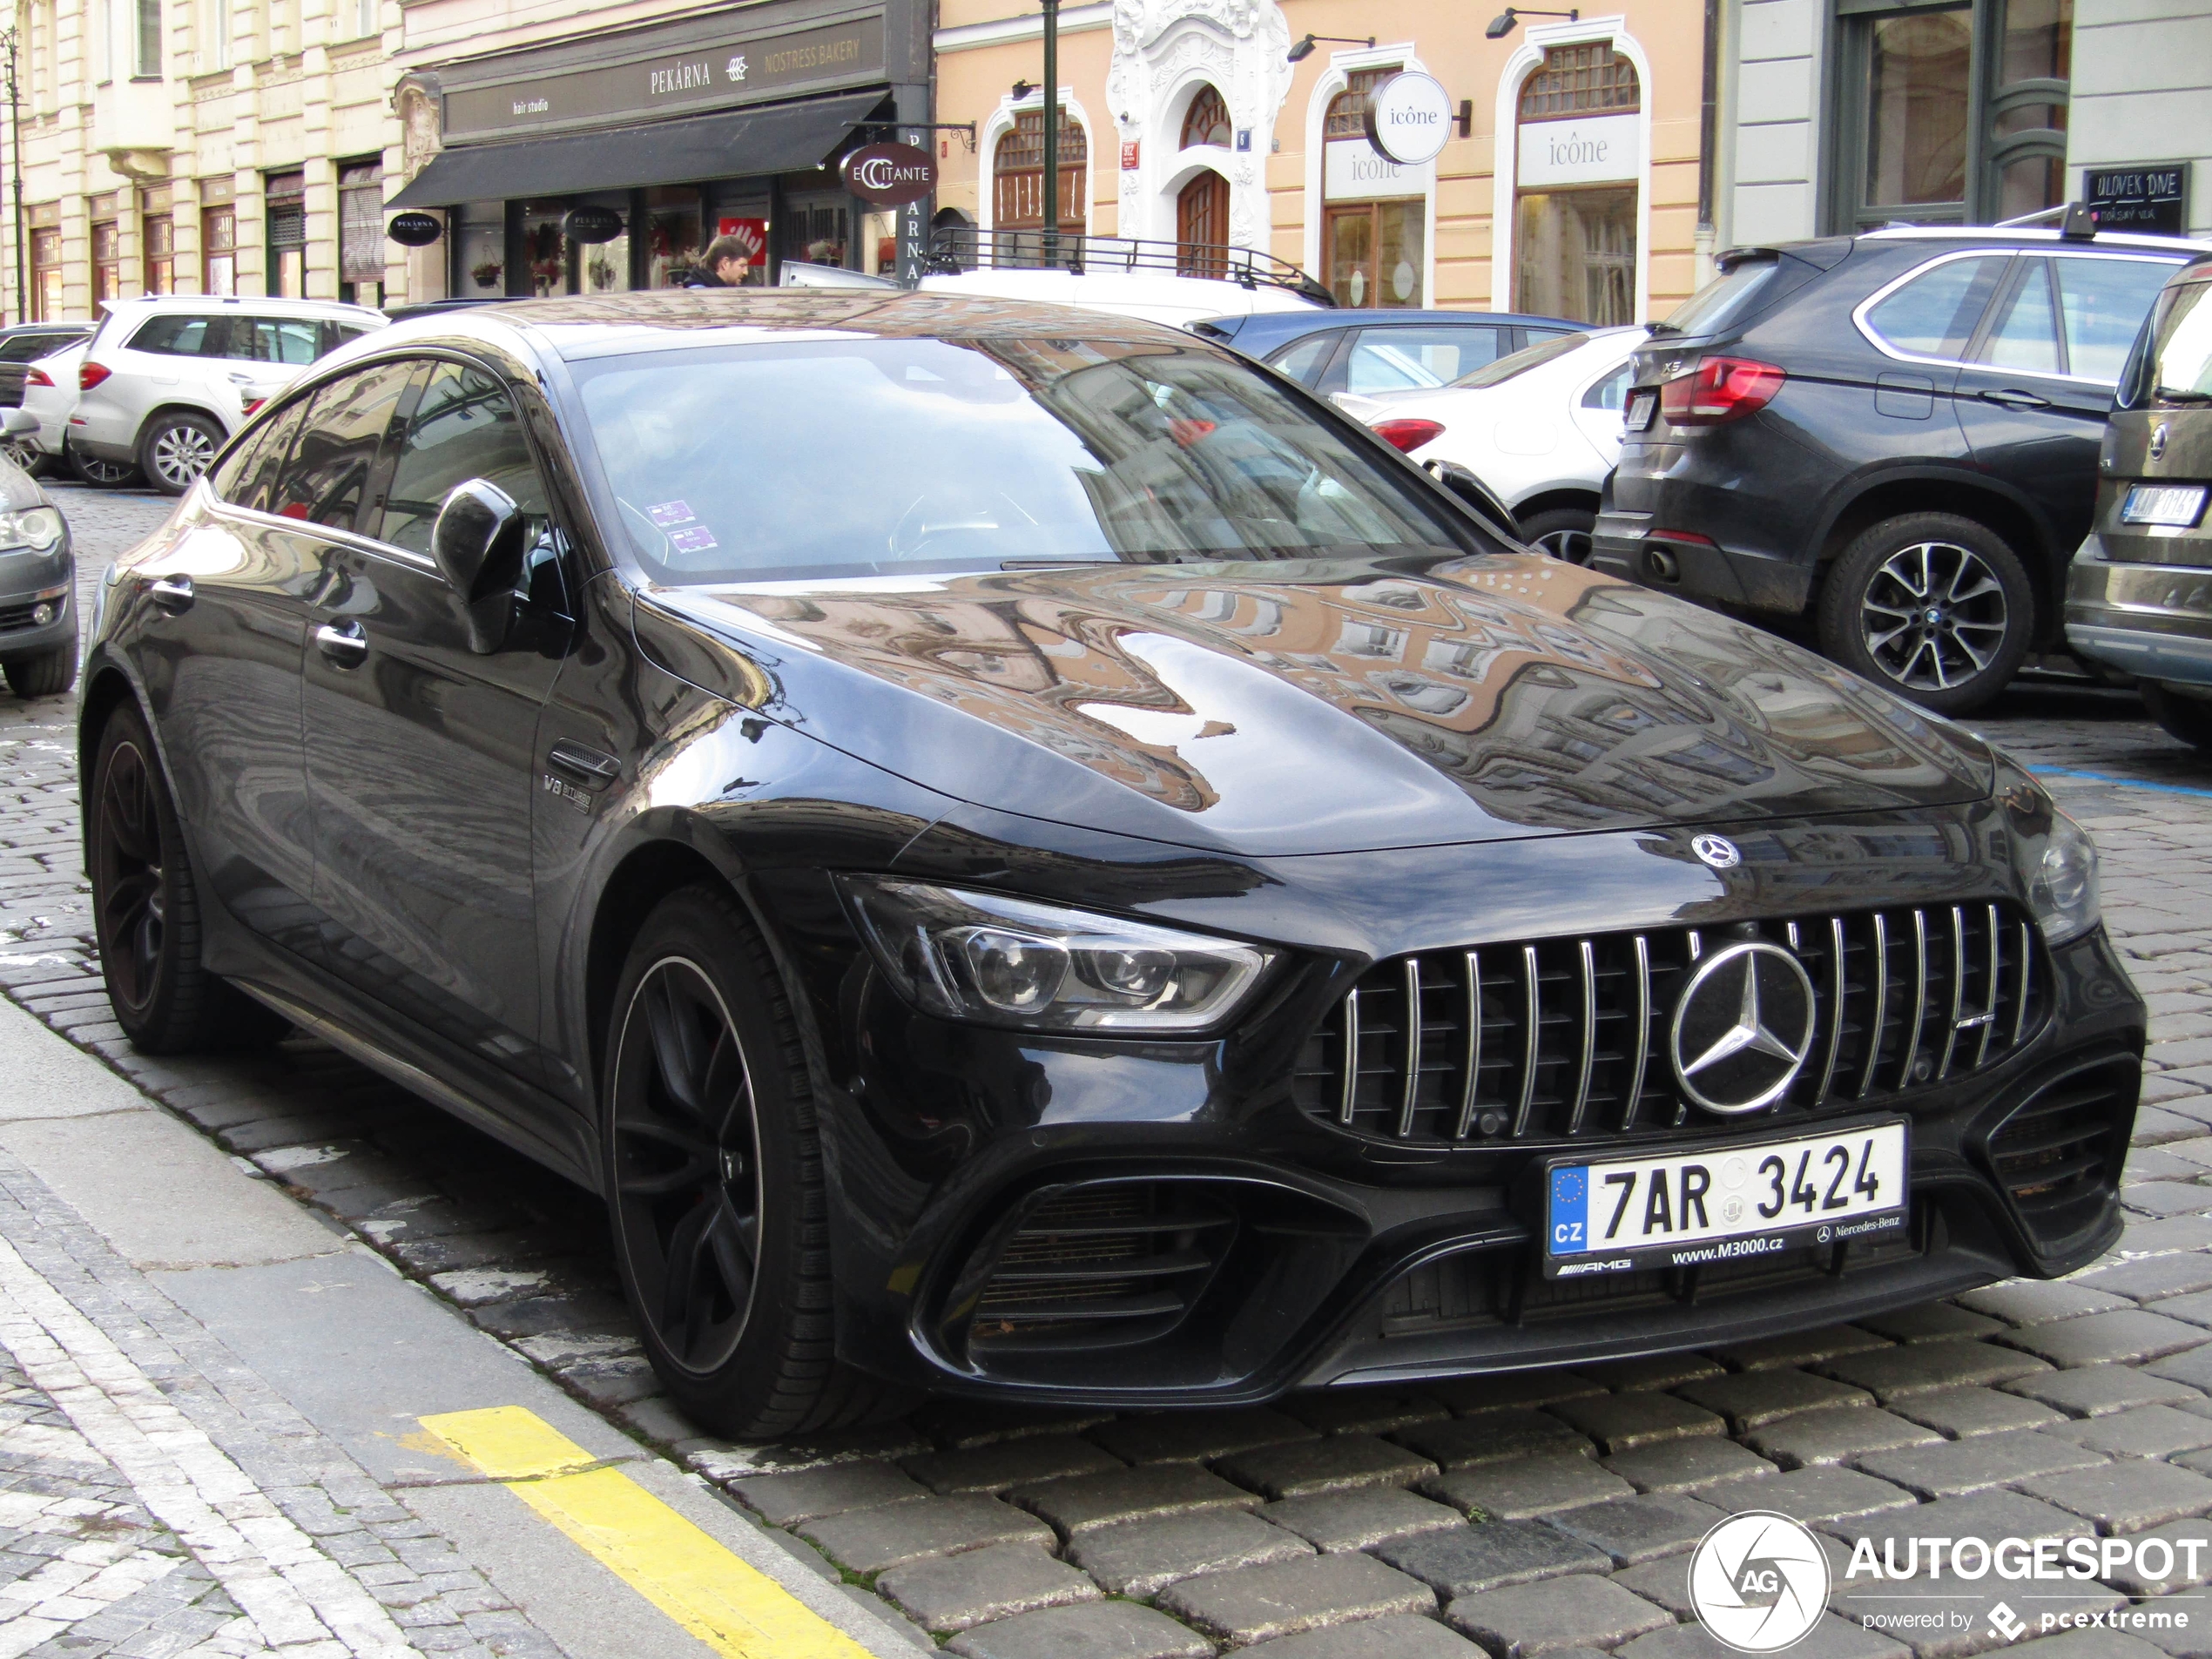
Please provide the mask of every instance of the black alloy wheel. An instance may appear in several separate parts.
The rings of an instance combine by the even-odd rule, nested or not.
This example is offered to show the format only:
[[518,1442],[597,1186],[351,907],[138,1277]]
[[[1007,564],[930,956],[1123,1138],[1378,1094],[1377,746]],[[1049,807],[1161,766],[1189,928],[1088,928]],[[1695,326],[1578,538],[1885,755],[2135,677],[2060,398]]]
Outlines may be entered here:
[[114,462],[93,456],[75,447],[67,449],[67,457],[71,469],[81,482],[96,488],[106,489],[119,488],[134,482],[138,475],[138,469],[133,463]]
[[2146,681],[2139,689],[2151,718],[2168,734],[2207,753],[2212,753],[2212,698]]
[[669,895],[644,920],[612,1001],[602,1112],[603,1167],[619,1271],[650,1359],[672,1398],[692,1420],[728,1436],[756,1439],[856,1422],[883,1406],[889,1392],[834,1359],[825,1187],[812,1093],[798,1030],[772,956],[750,918],[727,890],[700,885]]
[[1987,705],[2010,681],[2027,653],[2034,633],[2036,600],[2020,558],[2000,536],[1974,521],[1946,513],[1915,513],[1884,521],[1858,536],[1834,563],[1822,590],[1817,624],[1822,649],[1833,659],[1927,709],[1952,717],[1972,713]]
[[134,704],[117,708],[103,731],[91,778],[86,840],[97,943],[114,1015],[133,1047],[153,1055],[246,1047],[271,1041],[288,1028],[288,1023],[202,967],[200,906],[184,835],[151,733]]
[[1576,565],[1587,565],[1592,552],[1595,515],[1592,510],[1568,507],[1551,509],[1532,515],[1521,523],[1522,539],[1529,545],[1552,556]]

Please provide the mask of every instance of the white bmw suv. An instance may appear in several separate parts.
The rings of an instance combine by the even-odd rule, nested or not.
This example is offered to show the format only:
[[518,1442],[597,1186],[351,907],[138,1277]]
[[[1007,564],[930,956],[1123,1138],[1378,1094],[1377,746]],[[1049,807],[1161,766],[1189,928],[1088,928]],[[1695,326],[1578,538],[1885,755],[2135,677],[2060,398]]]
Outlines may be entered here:
[[251,409],[286,386],[318,357],[388,322],[378,311],[329,301],[172,294],[110,301],[78,369],[78,400],[68,421],[68,448],[105,468],[86,469],[90,477],[136,467],[156,489],[179,496],[196,481]]

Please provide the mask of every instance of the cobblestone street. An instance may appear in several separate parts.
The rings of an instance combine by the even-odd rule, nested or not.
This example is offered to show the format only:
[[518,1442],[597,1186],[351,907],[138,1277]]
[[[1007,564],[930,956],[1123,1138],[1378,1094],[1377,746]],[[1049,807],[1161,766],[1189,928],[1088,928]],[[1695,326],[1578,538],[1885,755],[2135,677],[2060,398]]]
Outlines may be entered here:
[[[2132,695],[2046,682],[2019,687],[1978,729],[2033,767],[2102,849],[2105,919],[2154,1015],[2121,1248],[2068,1282],[2008,1284],[1850,1325],[1696,1354],[1405,1391],[1342,1390],[1291,1397],[1273,1408],[1190,1414],[1034,1416],[937,1403],[890,1425],[814,1443],[741,1448],[702,1437],[661,1398],[615,1287],[599,1202],[310,1039],[238,1058],[149,1061],[123,1042],[93,963],[78,842],[72,698],[0,702],[0,989],[240,1160],[455,1307],[641,1446],[687,1465],[842,1595],[866,1600],[914,1638],[976,1659],[1167,1659],[1250,1646],[1270,1659],[1698,1659],[1727,1652],[1691,1620],[1686,1552],[1730,1512],[1776,1510],[1818,1527],[1832,1544],[1833,1610],[1798,1652],[1811,1659],[1966,1656],[2009,1645],[1990,1621],[1877,1635],[1861,1619],[1926,1599],[1910,1584],[1844,1581],[1853,1543],[1902,1536],[2212,1538],[2212,765],[2156,730]],[[186,1515],[147,1506],[130,1448],[152,1440],[177,1467],[164,1491],[217,1480],[219,1433],[176,1403],[179,1434],[102,1437],[69,1401],[87,1354],[72,1353],[34,1303],[71,1256],[56,1232],[42,1280],[0,1243],[0,1655],[263,1651],[246,1612],[254,1594],[293,1594],[330,1628],[387,1614],[204,1548]],[[2126,1568],[2042,1597],[2006,1586],[2038,1659],[2212,1658],[2212,1550],[2188,1550],[2155,1580]],[[87,616],[99,571],[166,514],[161,497],[57,487],[76,537]],[[2095,1613],[2147,1598],[2189,1615],[2185,1626],[2040,1635],[2046,1615]],[[459,1595],[452,1625],[490,1652],[536,1653],[543,1638],[489,1595],[481,1615]],[[153,1341],[122,1349],[165,1400]],[[388,1550],[368,1494],[356,1541]],[[428,1643],[420,1627],[347,1641]]]

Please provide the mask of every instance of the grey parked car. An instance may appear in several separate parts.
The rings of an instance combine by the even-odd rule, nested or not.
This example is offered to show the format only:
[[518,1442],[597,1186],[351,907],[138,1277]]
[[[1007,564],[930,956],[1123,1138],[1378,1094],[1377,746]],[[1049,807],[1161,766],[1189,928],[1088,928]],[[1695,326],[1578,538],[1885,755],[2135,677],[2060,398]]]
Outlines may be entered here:
[[[73,595],[75,571],[67,523],[37,483],[0,449],[0,672],[17,697],[57,695],[73,685],[78,673],[78,626]],[[19,409],[0,410],[0,441],[37,428],[37,417]]]
[[2094,525],[2070,566],[2065,614],[2067,643],[2077,655],[2137,678],[2150,713],[2172,734],[2212,753],[2212,527],[2207,526],[2207,495],[2212,495],[2212,255],[2182,267],[2161,290],[2122,374],[2100,455],[2098,498]]

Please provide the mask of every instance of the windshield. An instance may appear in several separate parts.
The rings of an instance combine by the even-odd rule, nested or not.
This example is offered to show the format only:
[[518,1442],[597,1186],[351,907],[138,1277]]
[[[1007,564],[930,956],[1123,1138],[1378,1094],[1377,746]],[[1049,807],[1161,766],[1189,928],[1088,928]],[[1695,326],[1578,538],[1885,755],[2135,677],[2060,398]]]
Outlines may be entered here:
[[1742,260],[1710,281],[1669,315],[1654,331],[1696,336],[1719,333],[1742,316],[1776,275],[1778,263],[1770,257]]
[[2168,402],[2212,400],[2212,303],[2206,303],[2212,284],[2193,283],[2172,287],[2161,297],[2150,325],[2149,340],[2152,396]]
[[618,357],[577,365],[587,422],[635,553],[656,578],[677,584],[1084,563],[1308,557],[1410,550],[1484,550],[1468,527],[1386,456],[1363,454],[1271,380],[1205,345],[1007,337],[972,341],[819,339]]
[[1506,356],[1452,382],[1456,388],[1480,388],[1500,384],[1562,355],[1589,341],[1590,335],[1581,333],[1572,333],[1550,336]]

